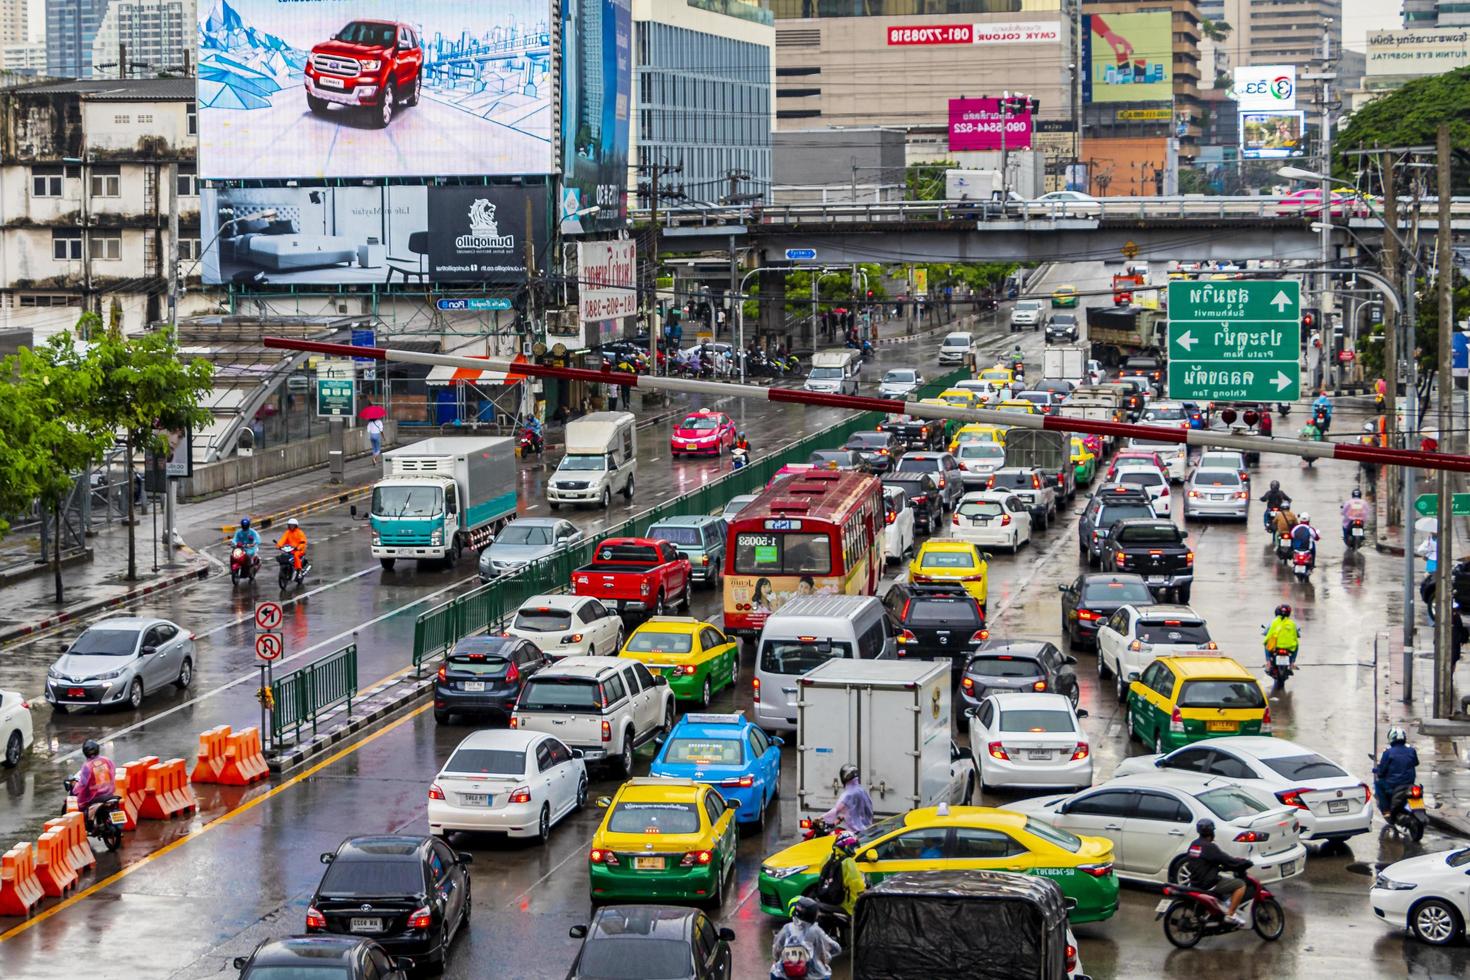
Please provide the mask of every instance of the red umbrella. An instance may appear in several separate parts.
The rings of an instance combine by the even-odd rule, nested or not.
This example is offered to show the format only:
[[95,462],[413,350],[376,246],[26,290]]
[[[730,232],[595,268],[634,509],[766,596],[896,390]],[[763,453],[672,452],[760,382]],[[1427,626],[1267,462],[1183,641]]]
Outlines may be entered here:
[[377,405],[368,405],[359,412],[359,417],[364,420],[369,421],[382,419],[386,417],[386,410],[383,406]]

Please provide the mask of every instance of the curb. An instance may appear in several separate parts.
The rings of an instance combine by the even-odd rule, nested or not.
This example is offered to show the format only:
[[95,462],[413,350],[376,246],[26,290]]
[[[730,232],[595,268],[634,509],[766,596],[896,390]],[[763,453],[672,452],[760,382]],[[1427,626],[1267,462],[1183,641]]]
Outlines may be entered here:
[[1470,822],[1462,818],[1438,815],[1435,811],[1426,808],[1424,812],[1428,823],[1442,832],[1470,839]]
[[[332,715],[343,715],[341,720],[328,730],[322,731],[284,752],[266,755],[268,770],[274,775],[282,775],[325,753],[346,738],[378,723],[426,698],[432,693],[433,674],[417,679],[407,676],[387,682],[364,693],[364,703],[357,706],[351,717],[347,719],[345,708],[339,708]],[[400,685],[403,689],[376,703],[369,702],[374,697]]]
[[[262,517],[252,521],[252,527],[269,528],[277,521],[283,521],[292,516],[299,516],[312,513],[348,502],[371,492],[372,483],[355,487]],[[221,534],[229,538],[237,531],[238,525],[220,526]]]
[[[88,601],[68,608],[39,621],[11,628],[0,633],[0,646],[92,613],[128,604],[146,596],[192,581],[202,580],[207,577],[210,567],[208,561],[202,561],[190,569],[138,588],[133,589],[120,596]],[[179,549],[193,555],[192,549]]]

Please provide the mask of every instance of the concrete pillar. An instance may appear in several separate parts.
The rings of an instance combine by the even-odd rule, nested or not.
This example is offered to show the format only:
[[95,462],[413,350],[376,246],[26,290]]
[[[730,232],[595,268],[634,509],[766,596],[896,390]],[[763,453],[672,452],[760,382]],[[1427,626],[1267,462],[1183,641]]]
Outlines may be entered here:
[[789,346],[792,339],[785,336],[785,270],[763,270],[758,274],[759,286],[759,297],[758,334],[764,343],[785,343]]

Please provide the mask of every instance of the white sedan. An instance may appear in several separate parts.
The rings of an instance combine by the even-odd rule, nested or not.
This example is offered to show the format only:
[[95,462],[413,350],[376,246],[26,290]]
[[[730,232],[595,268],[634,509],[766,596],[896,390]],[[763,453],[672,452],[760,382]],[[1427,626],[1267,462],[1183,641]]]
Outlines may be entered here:
[[902,561],[913,552],[915,545],[915,513],[904,490],[899,487],[883,486],[885,507],[884,552],[886,561]]
[[1079,722],[1088,712],[1074,708],[1069,698],[1056,693],[1012,692],[988,695],[969,712],[969,737],[982,787],[1043,788],[1061,787],[1086,788],[1092,784],[1093,767],[1090,746]]
[[617,656],[622,647],[623,623],[615,608],[606,606],[594,597],[558,594],[532,596],[523,603],[506,633],[528,640],[544,653],[556,659],[572,656],[596,655]]
[[1048,211],[1062,217],[1100,217],[1102,209],[1102,203],[1096,198],[1081,192],[1069,190],[1048,192],[1036,198],[1032,203],[1045,206]]
[[1005,466],[1005,450],[1002,444],[986,441],[971,441],[960,444],[954,453],[961,469],[961,479],[966,488],[982,487],[986,485],[991,473]]
[[1111,673],[1115,679],[1115,693],[1119,702],[1126,701],[1130,683],[1157,657],[1193,654],[1209,655],[1218,649],[1216,642],[1212,640],[1204,619],[1186,605],[1168,604],[1138,606],[1122,605],[1099,625],[1097,635],[1097,668],[1100,681]]
[[515,837],[537,836],[545,844],[552,825],[585,805],[588,781],[581,752],[544,733],[511,729],[480,730],[462,740],[429,788],[427,811],[431,834],[442,838],[454,831],[499,832]]
[[966,492],[952,518],[952,537],[984,547],[991,546],[1007,548],[1013,552],[1031,540],[1031,520],[1027,502],[1015,493],[1007,490]]
[[33,743],[33,730],[30,705],[20,692],[0,690],[0,745],[3,749],[3,755],[0,760],[6,768],[14,768]]
[[1118,466],[1111,482],[1140,487],[1148,494],[1151,507],[1157,517],[1171,517],[1171,505],[1170,480],[1151,464],[1141,462],[1122,464]]
[[1295,877],[1305,870],[1307,851],[1299,839],[1295,812],[1291,807],[1270,805],[1249,789],[1222,783],[1218,778],[1182,773],[1159,774],[1147,777],[1121,776],[1070,796],[1034,798],[1007,804],[1004,808],[1026,813],[1070,833],[1103,837],[1113,841],[1116,876],[1137,881],[1189,883],[1185,860],[1198,820],[1208,818],[1217,823],[1216,843],[1231,856],[1252,860],[1251,875],[1265,883]]
[[1378,917],[1398,928],[1407,928],[1418,939],[1428,944],[1444,946],[1460,941],[1470,917],[1470,891],[1467,887],[1467,878],[1470,874],[1470,847],[1420,855],[1397,862],[1380,871],[1370,892],[1370,905]]
[[1372,816],[1369,786],[1330,760],[1305,747],[1282,738],[1255,736],[1228,736],[1188,745],[1164,755],[1146,755],[1123,759],[1114,775],[1183,772],[1218,776],[1296,809],[1303,839],[1314,841],[1343,840],[1370,830]]

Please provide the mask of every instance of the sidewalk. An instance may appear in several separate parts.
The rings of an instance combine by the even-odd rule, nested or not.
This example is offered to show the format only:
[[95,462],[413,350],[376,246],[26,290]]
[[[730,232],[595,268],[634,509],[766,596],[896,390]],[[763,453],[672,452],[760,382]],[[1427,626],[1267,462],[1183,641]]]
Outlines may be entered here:
[[[1404,727],[1420,758],[1418,777],[1425,790],[1426,813],[1432,825],[1442,831],[1470,839],[1470,724],[1433,721],[1429,701],[1432,690],[1434,658],[1431,639],[1426,628],[1416,630],[1416,646],[1413,664],[1413,700],[1408,704],[1403,701],[1404,681],[1403,644],[1398,629],[1380,634],[1375,640],[1378,683],[1378,754],[1386,747],[1380,743],[1390,724]],[[1456,690],[1463,690],[1470,681],[1470,669],[1464,660],[1456,676]]]

